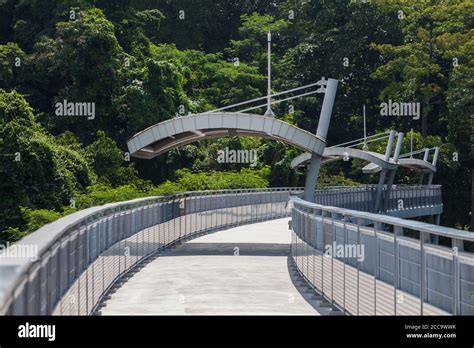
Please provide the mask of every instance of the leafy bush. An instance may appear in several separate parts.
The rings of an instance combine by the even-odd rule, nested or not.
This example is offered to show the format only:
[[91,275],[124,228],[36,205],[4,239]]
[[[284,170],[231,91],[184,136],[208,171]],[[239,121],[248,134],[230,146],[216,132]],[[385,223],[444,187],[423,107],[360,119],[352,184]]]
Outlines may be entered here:
[[[0,155],[2,162],[0,170],[0,232],[9,227],[20,227],[22,221],[20,206],[33,209],[39,207],[46,209],[56,210],[69,203],[74,194],[92,184],[94,176],[88,161],[81,152],[57,142],[55,138],[47,133],[36,121],[31,108],[23,96],[15,91],[9,92],[0,89]],[[11,233],[0,233],[0,240],[4,238],[8,239]]]
[[94,206],[98,206],[113,202],[125,201],[137,198],[159,195],[168,195],[180,192],[189,191],[249,188],[259,188],[268,187],[267,177],[270,170],[267,166],[258,170],[244,169],[240,171],[222,172],[213,171],[207,172],[193,172],[188,169],[182,169],[177,171],[178,178],[175,182],[167,181],[156,187],[147,181],[137,180],[130,184],[123,185],[115,188],[105,184],[97,184],[89,186],[85,192],[76,194],[74,198],[75,208],[64,206],[57,210],[39,209],[33,209],[25,207],[21,207],[22,228],[10,227],[3,232],[9,236],[8,241],[15,241],[47,224],[75,211]]
[[136,179],[136,171],[133,164],[129,165],[125,165],[124,156],[124,152],[117,147],[117,143],[113,140],[107,137],[104,131],[97,131],[97,140],[85,148],[91,160],[94,170],[98,177],[100,182],[111,185],[114,187],[131,182]]

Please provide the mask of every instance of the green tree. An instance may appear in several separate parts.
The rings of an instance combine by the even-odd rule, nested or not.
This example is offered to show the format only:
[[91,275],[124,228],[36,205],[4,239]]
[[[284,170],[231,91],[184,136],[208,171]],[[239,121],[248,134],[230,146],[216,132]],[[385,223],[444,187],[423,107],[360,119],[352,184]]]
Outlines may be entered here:
[[[49,209],[57,209],[69,203],[75,192],[82,190],[91,183],[93,177],[87,159],[75,150],[57,143],[36,121],[32,111],[26,100],[17,91],[7,92],[0,89],[0,156],[1,160],[0,177],[0,231],[4,231],[9,226],[18,226],[21,222],[20,206],[34,208],[39,207]],[[10,239],[10,235],[2,232],[0,239]]]
[[446,121],[442,114],[446,114],[444,92],[447,86],[448,75],[451,70],[452,65],[445,61],[446,55],[444,42],[453,38],[450,33],[456,32],[455,39],[471,29],[472,19],[470,15],[474,10],[474,6],[470,0],[438,1],[421,1],[414,6],[413,1],[403,0],[385,0],[381,6],[387,9],[400,19],[400,24],[405,38],[403,43],[398,45],[388,44],[375,44],[371,46],[380,52],[384,58],[384,64],[372,74],[373,78],[389,81],[388,86],[381,92],[381,98],[385,100],[389,98],[401,101],[422,101],[421,131],[424,136],[428,135],[430,130],[437,132],[442,131],[443,127],[441,121]]
[[112,185],[113,187],[123,185],[136,179],[136,171],[133,164],[127,164],[126,160],[126,154],[118,148],[115,141],[107,137],[104,131],[97,131],[97,140],[85,148],[91,160],[94,170],[97,175],[99,180],[103,183]]
[[25,58],[25,54],[21,48],[15,43],[10,42],[5,45],[0,45],[0,88],[5,89],[12,89],[20,83],[20,80],[22,68],[21,64],[22,64]]
[[[76,20],[70,20],[57,23],[55,32],[53,37],[45,37],[34,46],[35,52],[29,59],[32,66],[30,86],[32,104],[47,114],[41,121],[54,133],[61,133],[67,130],[74,132],[82,140],[90,140],[95,133],[95,129],[111,129],[114,125],[113,100],[119,90],[119,69],[123,64],[123,52],[115,36],[113,24],[107,20],[101,10],[93,8],[88,10],[78,11]],[[96,116],[93,121],[82,117],[59,117],[55,115],[54,104],[66,100],[72,102],[94,102]]]

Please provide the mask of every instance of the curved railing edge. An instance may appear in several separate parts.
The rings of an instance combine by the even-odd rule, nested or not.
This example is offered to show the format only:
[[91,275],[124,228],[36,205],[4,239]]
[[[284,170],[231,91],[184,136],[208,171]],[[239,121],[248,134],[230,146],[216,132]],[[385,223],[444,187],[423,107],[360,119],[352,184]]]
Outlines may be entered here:
[[[30,258],[8,257],[0,257],[0,278],[3,280],[0,284],[0,316],[8,312],[9,300],[15,292],[15,290],[25,279],[30,270],[34,268],[41,260],[41,256],[62,239],[68,231],[75,226],[80,226],[88,220],[99,214],[103,214],[111,210],[115,212],[119,209],[126,207],[127,209],[133,207],[134,205],[148,201],[152,202],[165,201],[169,202],[174,200],[188,197],[212,195],[218,194],[275,192],[288,191],[302,192],[303,188],[299,187],[280,187],[276,188],[227,189],[219,190],[195,191],[190,191],[168,195],[137,198],[126,201],[109,203],[99,206],[90,207],[67,215],[59,219],[45,225],[16,242],[15,245],[25,245],[34,244],[38,246],[36,252],[38,256],[34,261]],[[10,273],[5,273],[5,269],[1,270],[3,266]]]

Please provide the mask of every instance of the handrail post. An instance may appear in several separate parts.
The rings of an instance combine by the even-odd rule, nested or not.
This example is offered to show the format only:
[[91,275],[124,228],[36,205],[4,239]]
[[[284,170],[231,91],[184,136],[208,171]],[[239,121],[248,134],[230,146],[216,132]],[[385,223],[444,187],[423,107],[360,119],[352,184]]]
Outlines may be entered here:
[[[357,259],[357,315],[359,315],[360,311],[360,261],[361,260]],[[361,241],[361,237],[360,226],[362,223],[362,219],[358,218],[357,221],[357,244],[360,245]]]
[[[346,314],[346,270],[347,256],[348,255],[344,254],[343,273],[343,313]],[[346,222],[351,219],[348,216],[344,214],[343,216],[344,240],[344,245],[348,245],[348,234]]]
[[402,236],[403,234],[403,228],[399,226],[394,226],[393,235],[393,241],[394,263],[394,272],[393,276],[394,288],[394,314],[396,317],[397,313],[397,309],[398,297],[397,290],[399,286],[399,249],[397,243],[398,243],[397,238],[398,235]]
[[458,249],[455,245],[455,243],[452,244],[454,244],[452,249],[453,253],[452,261],[453,273],[452,278],[453,276],[453,315],[459,315],[460,313],[460,308],[459,304],[460,300],[459,291],[459,281],[460,277],[459,266],[459,258],[458,254],[459,250]]
[[[334,258],[335,250],[333,250],[331,254],[331,305],[333,308],[334,304]],[[334,217],[335,213],[331,212],[332,233],[332,243],[333,247],[336,239],[336,229],[334,221]]]
[[374,232],[374,243],[375,247],[374,260],[374,314],[376,317],[377,313],[377,280],[379,277],[379,244],[377,231],[378,229],[383,230],[383,226],[381,222],[376,222],[375,221],[373,230]]

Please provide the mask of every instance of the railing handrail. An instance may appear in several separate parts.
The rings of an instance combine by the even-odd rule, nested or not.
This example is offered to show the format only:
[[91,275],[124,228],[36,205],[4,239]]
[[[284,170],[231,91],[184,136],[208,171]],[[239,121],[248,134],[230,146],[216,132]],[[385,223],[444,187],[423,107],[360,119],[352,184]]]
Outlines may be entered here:
[[[276,188],[225,189],[221,190],[193,191],[184,192],[168,195],[144,197],[121,202],[108,203],[100,206],[90,207],[65,216],[42,227],[18,241],[15,245],[36,245],[37,259],[33,260],[28,258],[6,257],[0,254],[0,310],[4,306],[7,300],[12,294],[27,278],[29,273],[41,264],[42,258],[59,245],[75,230],[99,221],[107,217],[114,216],[120,212],[132,210],[138,208],[152,206],[159,203],[173,203],[181,199],[204,197],[214,195],[227,195],[280,192],[288,192],[288,196],[303,192],[303,187],[280,187]],[[366,213],[328,206],[320,206],[314,203],[312,207],[321,207],[325,209],[335,209],[342,212],[350,212],[353,216],[357,215],[366,218],[370,215],[373,220],[379,221],[382,215]],[[319,191],[324,194],[324,191],[348,189],[347,194],[353,189],[365,189],[366,186],[353,187],[333,186]],[[405,220],[384,216],[385,222],[398,221],[401,225],[409,223]],[[446,233],[426,229],[430,233],[446,235]],[[297,198],[296,200],[312,205],[310,203]],[[452,229],[440,228],[444,231]],[[433,185],[437,189],[439,186]],[[419,186],[425,188],[428,186]]]
[[99,206],[89,207],[67,215],[43,226],[19,240],[15,245],[33,245],[37,246],[37,260],[33,260],[29,258],[13,257],[3,257],[3,254],[7,252],[8,248],[2,253],[0,253],[0,284],[0,309],[2,308],[4,300],[22,283],[24,277],[41,258],[41,256],[48,252],[56,243],[60,243],[63,238],[75,227],[79,227],[94,217],[103,217],[108,216],[118,211],[132,209],[140,205],[145,202],[150,202],[149,205],[162,202],[169,202],[177,199],[222,194],[230,194],[260,192],[299,192],[304,189],[300,187],[279,187],[277,188],[227,189],[220,190],[192,191],[183,192],[169,195],[143,197],[126,201],[109,203]]
[[413,220],[408,220],[387,215],[366,212],[331,206],[317,204],[306,201],[300,198],[293,198],[293,202],[297,203],[307,208],[318,210],[322,210],[334,213],[377,222],[414,230],[437,235],[461,240],[474,241],[474,233],[467,232],[460,230],[443,226],[435,225]]
[[[437,189],[441,188],[442,185],[424,185],[416,184],[412,185],[406,184],[394,184],[393,183],[392,188],[396,188],[411,189],[415,188],[434,189],[432,188]],[[342,189],[363,188],[375,188],[379,185],[375,184],[358,184],[360,185],[348,186],[331,186],[323,187],[316,190],[337,189]],[[385,189],[388,185],[382,185]]]

